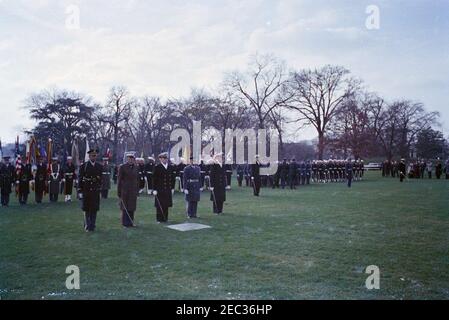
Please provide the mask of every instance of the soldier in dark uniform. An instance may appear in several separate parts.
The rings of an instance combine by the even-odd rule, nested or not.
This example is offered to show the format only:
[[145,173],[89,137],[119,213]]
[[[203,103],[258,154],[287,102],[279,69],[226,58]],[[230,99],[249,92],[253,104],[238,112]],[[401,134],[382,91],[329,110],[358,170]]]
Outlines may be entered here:
[[35,198],[36,203],[41,203],[43,198],[43,195],[46,190],[47,176],[48,172],[47,171],[47,167],[43,161],[43,157],[39,157],[34,178]]
[[351,159],[348,159],[345,166],[345,172],[347,180],[347,184],[350,189],[352,185],[353,176],[354,166],[354,164]]
[[125,228],[131,227],[135,227],[134,220],[134,216],[137,206],[137,199],[141,185],[140,182],[140,169],[136,163],[134,152],[129,152],[125,154],[127,161],[126,163],[120,166],[118,176],[117,196],[118,194],[120,208],[122,212],[121,218],[122,224]]
[[245,160],[245,169],[244,173],[245,177],[245,183],[246,187],[249,187],[251,184],[251,169],[249,164]]
[[201,160],[199,165],[200,169],[200,191],[203,191],[205,186],[205,177],[208,175],[207,170],[207,166],[201,158]]
[[437,165],[436,163],[435,170],[436,176],[438,180],[441,179],[442,173],[443,172],[442,168],[442,164],[439,157],[437,160]]
[[259,160],[259,156],[257,154],[255,157],[256,160],[254,164],[251,164],[251,178],[253,185],[254,196],[259,196],[260,193],[261,183],[260,169],[262,166],[262,165]]
[[277,166],[276,173],[273,175],[272,180],[272,187],[273,189],[278,188],[280,187],[280,183],[279,185],[280,180],[281,164],[279,161],[276,162]]
[[75,166],[72,161],[72,157],[67,157],[67,161],[63,169],[63,176],[64,188],[65,202],[71,202],[72,199],[71,199],[73,191],[73,186],[74,182],[76,179],[76,170]]
[[174,190],[175,178],[173,166],[168,163],[168,153],[163,153],[158,156],[160,163],[155,166],[153,177],[154,188],[153,193],[155,197],[155,205],[157,214],[156,217],[158,223],[164,222],[168,222],[168,209],[173,206],[172,197]]
[[211,160],[210,167],[210,185],[211,195],[210,199],[213,203],[213,212],[216,214],[221,214],[223,211],[223,205],[226,200],[226,181],[225,170],[222,164],[222,155],[220,154],[215,155],[213,160]]
[[135,164],[138,170],[138,174],[139,188],[138,194],[142,194],[144,192],[145,186],[145,166],[144,159],[142,158],[135,158]]
[[297,175],[298,169],[297,164],[295,158],[293,158],[289,165],[289,169],[288,173],[289,183],[290,189],[296,189],[297,179]]
[[144,171],[145,169],[145,174],[147,186],[147,194],[150,195],[152,194],[153,188],[153,175],[155,159],[152,157],[148,157],[148,161],[145,165]]
[[287,183],[288,174],[289,170],[289,165],[287,161],[288,160],[284,158],[282,163],[280,165],[280,182],[282,189],[284,189]]
[[92,232],[95,230],[97,213],[100,208],[100,193],[102,174],[102,166],[96,162],[98,151],[94,149],[88,150],[89,160],[80,167],[78,189],[79,197],[82,202],[82,209],[85,213],[84,226],[86,232]]
[[403,181],[406,176],[406,166],[405,159],[401,159],[401,161],[398,166],[399,175],[400,179],[400,182],[404,182]]
[[108,198],[108,193],[111,188],[111,169],[108,162],[109,158],[105,157],[101,160],[103,160],[102,167],[102,172],[101,191],[101,196],[104,200]]
[[60,189],[60,185],[62,178],[62,170],[61,166],[58,162],[58,157],[53,157],[52,159],[52,163],[50,166],[50,172],[48,178],[50,202],[57,202]]
[[176,176],[179,182],[179,191],[183,192],[184,188],[183,181],[184,168],[186,167],[185,160],[184,158],[180,158],[180,162],[179,163],[176,167]]
[[194,160],[192,155],[190,158],[190,164],[184,168],[183,181],[184,189],[186,204],[186,213],[189,218],[197,218],[197,206],[200,199],[200,175],[201,177],[200,169],[198,165],[194,164],[193,160]]
[[242,187],[244,175],[244,165],[242,164],[238,164],[236,169],[237,175],[238,186],[241,187]]
[[2,158],[5,162],[0,164],[0,185],[1,201],[1,205],[6,207],[9,205],[10,195],[12,191],[12,185],[14,182],[14,166],[9,163],[10,156],[6,156]]
[[113,181],[115,185],[117,184],[118,174],[118,172],[119,166],[115,164],[114,166],[113,173]]
[[18,185],[18,189],[19,203],[24,206],[27,202],[28,196],[30,192],[30,180],[31,182],[33,178],[32,175],[32,171],[31,164],[20,164],[18,168],[16,170],[16,182]]

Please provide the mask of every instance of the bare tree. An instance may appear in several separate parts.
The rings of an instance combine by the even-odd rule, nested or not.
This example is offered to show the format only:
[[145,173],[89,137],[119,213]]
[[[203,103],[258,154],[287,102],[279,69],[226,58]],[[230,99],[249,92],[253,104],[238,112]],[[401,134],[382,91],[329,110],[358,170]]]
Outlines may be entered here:
[[323,158],[325,146],[325,135],[329,125],[338,112],[344,100],[352,96],[359,87],[359,81],[349,76],[350,72],[343,67],[327,65],[319,69],[309,70],[304,70],[292,73],[290,83],[289,90],[293,97],[287,106],[298,113],[297,122],[302,123],[310,124],[314,126],[318,135],[318,155],[319,159]]

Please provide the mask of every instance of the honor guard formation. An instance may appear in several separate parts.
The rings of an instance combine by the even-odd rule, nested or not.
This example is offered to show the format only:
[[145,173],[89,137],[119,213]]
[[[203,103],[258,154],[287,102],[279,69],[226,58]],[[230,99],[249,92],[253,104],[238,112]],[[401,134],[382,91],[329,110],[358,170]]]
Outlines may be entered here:
[[[166,152],[158,155],[157,160],[153,157],[137,158],[134,152],[125,152],[123,165],[109,165],[110,156],[106,155],[98,161],[99,150],[91,149],[87,152],[88,160],[76,166],[72,157],[68,157],[61,163],[59,157],[46,158],[41,156],[37,157],[35,164],[23,163],[19,155],[13,164],[10,156],[4,156],[0,168],[0,181],[1,203],[3,207],[8,207],[10,200],[10,194],[15,191],[20,205],[27,205],[29,192],[34,192],[36,204],[41,204],[48,193],[48,202],[54,203],[59,201],[59,196],[63,194],[65,202],[71,202],[74,192],[81,203],[81,207],[84,214],[84,228],[87,233],[95,230],[101,199],[108,199],[112,181],[117,188],[118,205],[121,211],[121,224],[127,228],[135,227],[135,215],[138,197],[146,195],[153,198],[157,223],[167,223],[169,219],[169,211],[173,204],[173,196],[175,192],[183,193],[185,200],[185,216],[190,219],[198,218],[197,209],[203,192],[208,191],[212,212],[217,215],[223,214],[223,206],[226,199],[226,193],[231,190],[233,173],[236,173],[237,187],[249,187],[257,198],[261,193],[261,188],[297,189],[314,184],[341,183],[345,182],[350,188],[353,181],[361,181],[365,173],[364,160],[311,160],[298,161],[294,158],[277,162],[277,171],[271,175],[263,174],[262,168],[268,167],[270,163],[262,163],[257,155],[252,163],[233,165],[224,163],[223,153],[212,155],[208,161],[200,160],[198,164],[191,155],[187,162],[183,157],[177,164]],[[398,178],[401,182],[405,179],[432,179],[434,171],[436,179],[449,178],[449,162],[423,160],[407,163],[403,158],[400,162],[385,160],[379,167],[383,177]]]

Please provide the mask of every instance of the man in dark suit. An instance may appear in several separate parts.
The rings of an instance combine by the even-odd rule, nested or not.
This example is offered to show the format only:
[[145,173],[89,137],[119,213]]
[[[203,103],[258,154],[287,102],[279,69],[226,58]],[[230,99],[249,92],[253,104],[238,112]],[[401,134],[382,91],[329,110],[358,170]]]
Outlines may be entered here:
[[197,206],[200,199],[201,192],[200,189],[200,178],[201,174],[200,171],[200,167],[194,163],[193,155],[190,158],[190,164],[185,167],[183,177],[183,182],[186,204],[186,213],[189,218],[197,218]]
[[102,174],[102,166],[96,162],[98,151],[94,149],[88,150],[89,160],[80,167],[78,189],[79,198],[82,200],[82,209],[85,214],[85,219],[84,224],[86,232],[92,232],[95,230],[97,213],[100,208],[100,194]]
[[60,163],[59,165],[58,157],[53,157],[52,159],[52,163],[50,166],[50,170],[48,178],[50,201],[51,202],[56,202],[58,201],[58,197],[60,190],[60,186],[62,179],[62,169]]
[[141,185],[140,177],[140,170],[139,165],[136,164],[135,155],[132,151],[125,154],[127,162],[119,167],[117,193],[119,200],[120,208],[122,212],[121,218],[122,224],[125,228],[131,227],[135,227],[134,216],[137,206],[137,199]]
[[223,205],[226,200],[226,176],[225,170],[222,163],[222,154],[218,154],[214,156],[214,159],[210,163],[210,185],[211,195],[210,199],[213,203],[213,212],[216,214],[222,214],[223,210]]
[[158,156],[160,163],[154,168],[153,181],[154,186],[153,195],[155,196],[156,218],[158,223],[164,222],[168,222],[168,209],[173,206],[172,197],[174,192],[175,176],[173,166],[169,165],[168,160],[168,153],[162,153]]

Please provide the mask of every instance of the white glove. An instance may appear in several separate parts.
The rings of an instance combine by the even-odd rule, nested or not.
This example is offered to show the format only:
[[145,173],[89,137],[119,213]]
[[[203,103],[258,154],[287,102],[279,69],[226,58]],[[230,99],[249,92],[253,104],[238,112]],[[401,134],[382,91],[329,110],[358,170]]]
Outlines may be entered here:
[[17,179],[16,184],[19,184],[21,182],[18,180]]
[[187,196],[189,193],[190,192],[186,189],[184,189],[184,192]]
[[210,187],[210,190],[213,191],[214,191],[214,187]]
[[83,194],[81,193],[79,193],[79,199],[83,199]]
[[254,177],[251,177],[251,180],[254,180]]
[[171,191],[173,196],[175,190],[173,188]]
[[158,193],[155,189],[152,193],[154,193],[152,194],[156,196]]
[[64,182],[67,180],[63,179],[60,181]]

